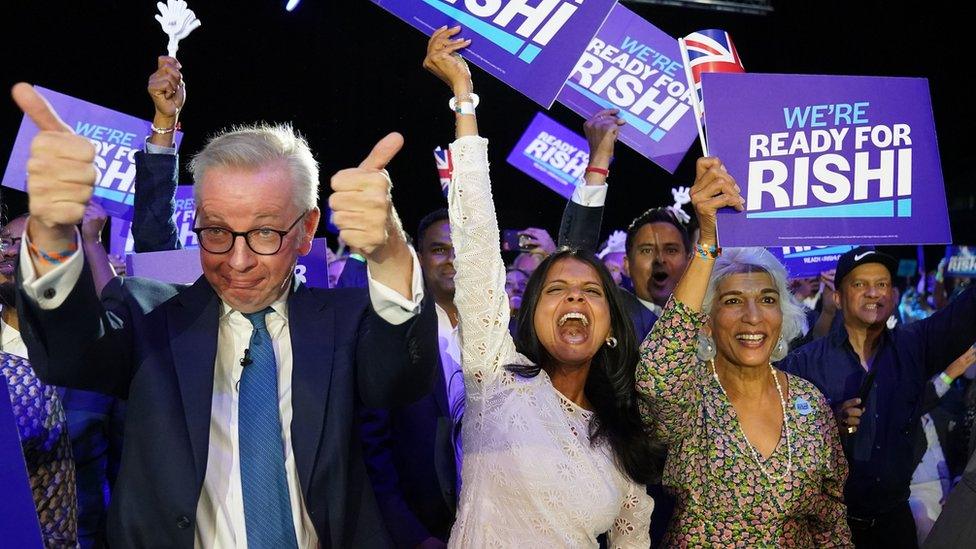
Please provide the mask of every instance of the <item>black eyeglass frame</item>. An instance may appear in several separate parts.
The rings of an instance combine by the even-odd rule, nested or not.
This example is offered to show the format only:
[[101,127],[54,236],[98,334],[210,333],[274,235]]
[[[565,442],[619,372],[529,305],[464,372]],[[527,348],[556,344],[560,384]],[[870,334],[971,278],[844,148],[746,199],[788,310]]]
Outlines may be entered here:
[[[265,256],[270,256],[275,255],[279,252],[284,241],[284,237],[293,230],[296,225],[309,213],[307,209],[285,230],[280,230],[267,227],[257,228],[242,232],[236,232],[223,227],[216,226],[196,227],[191,230],[197,235],[197,240],[202,248],[209,253],[220,255],[228,253],[233,249],[238,237],[243,237],[248,248],[255,254]],[[269,231],[269,230],[279,235],[278,247],[274,252],[268,253],[257,252],[251,244],[248,235],[262,231]],[[230,243],[226,250],[220,252],[212,251],[205,246],[200,232],[213,229],[220,230],[230,234],[231,238]]]

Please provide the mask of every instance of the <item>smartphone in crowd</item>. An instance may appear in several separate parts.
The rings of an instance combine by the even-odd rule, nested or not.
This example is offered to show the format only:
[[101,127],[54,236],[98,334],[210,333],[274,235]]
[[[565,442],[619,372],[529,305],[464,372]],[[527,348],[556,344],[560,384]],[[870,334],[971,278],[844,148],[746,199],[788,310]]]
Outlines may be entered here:
[[860,406],[862,409],[866,409],[867,401],[877,372],[873,368],[864,376],[857,396],[861,400]]
[[507,229],[501,231],[501,247],[502,251],[515,251],[524,252],[529,251],[533,248],[532,239],[520,231],[516,230]]

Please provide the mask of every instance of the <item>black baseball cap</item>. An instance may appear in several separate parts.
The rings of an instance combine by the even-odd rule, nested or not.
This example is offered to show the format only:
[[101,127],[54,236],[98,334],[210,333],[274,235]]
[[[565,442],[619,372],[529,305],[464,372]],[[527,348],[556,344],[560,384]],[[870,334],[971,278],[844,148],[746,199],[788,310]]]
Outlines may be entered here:
[[859,246],[845,253],[839,258],[834,277],[835,286],[839,287],[845,277],[852,271],[859,266],[870,263],[879,263],[885,266],[894,280],[896,276],[898,264],[898,260],[891,256],[882,252],[876,250],[872,247],[868,246]]

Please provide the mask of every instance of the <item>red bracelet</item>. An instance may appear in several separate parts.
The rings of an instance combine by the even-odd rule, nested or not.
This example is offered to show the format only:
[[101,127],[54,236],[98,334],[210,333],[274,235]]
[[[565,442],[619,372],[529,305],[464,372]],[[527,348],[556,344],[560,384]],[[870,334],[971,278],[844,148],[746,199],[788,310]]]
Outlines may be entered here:
[[609,173],[608,169],[601,168],[590,166],[588,166],[585,170],[586,173],[595,173],[603,175],[604,177],[608,177]]

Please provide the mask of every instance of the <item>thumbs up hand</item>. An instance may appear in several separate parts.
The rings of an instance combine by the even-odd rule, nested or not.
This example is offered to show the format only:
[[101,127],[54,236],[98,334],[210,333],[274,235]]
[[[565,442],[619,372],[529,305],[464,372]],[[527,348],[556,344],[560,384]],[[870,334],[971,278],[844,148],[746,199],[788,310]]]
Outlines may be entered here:
[[81,222],[93,191],[97,176],[93,162],[97,151],[89,140],[75,134],[59,117],[48,102],[30,84],[20,83],[12,88],[13,99],[23,112],[28,115],[41,131],[32,141],[30,156],[27,163],[27,188],[29,199],[30,220],[28,228],[31,241],[40,248],[54,251],[62,249],[65,244],[74,242],[74,226]]
[[403,146],[403,136],[394,131],[379,141],[359,167],[338,171],[331,179],[332,192],[328,202],[333,214],[332,221],[339,230],[339,238],[352,249],[358,250],[368,259],[371,278],[389,287],[409,299],[413,299],[411,288],[412,258],[399,218],[393,206],[391,195],[392,182],[385,168]]
[[391,195],[392,182],[385,168],[403,145],[403,137],[395,131],[380,140],[359,167],[341,170],[331,178],[332,194],[329,198],[329,206],[333,212],[333,222],[340,232],[339,237],[352,248],[360,249],[368,259],[383,248],[391,238],[403,239],[402,229],[392,204]]

